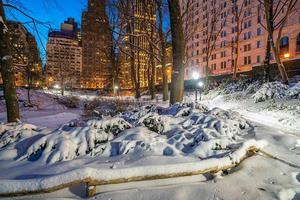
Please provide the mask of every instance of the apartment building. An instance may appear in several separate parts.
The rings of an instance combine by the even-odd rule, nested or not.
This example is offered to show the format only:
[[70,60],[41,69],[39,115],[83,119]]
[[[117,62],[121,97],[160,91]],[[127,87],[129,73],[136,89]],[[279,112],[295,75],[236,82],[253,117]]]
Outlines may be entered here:
[[48,87],[52,87],[57,86],[57,87],[76,88],[81,88],[80,81],[82,66],[82,48],[80,44],[80,40],[77,25],[72,18],[63,23],[60,30],[53,30],[48,33],[47,51],[46,74],[46,83]]
[[[23,87],[28,85],[28,77],[29,75],[31,80],[29,84],[32,84],[32,86],[38,86],[42,83],[40,82],[41,76],[41,70],[42,72],[39,50],[35,38],[26,28],[26,27],[19,22],[13,21],[7,21],[7,25],[10,32],[10,41],[12,45],[11,52],[12,52],[13,64],[15,68],[15,84],[19,87]],[[2,84],[1,74],[0,76],[0,84]]]
[[[265,18],[263,9],[258,0],[191,0],[190,6],[187,5],[188,0],[181,0],[181,6],[182,12],[188,11],[184,18],[184,27],[186,31],[192,34],[186,41],[186,46],[188,62],[185,73],[185,80],[192,79],[193,72],[199,72],[201,77],[209,76],[219,76],[232,74],[235,57],[234,51],[235,43],[234,41],[237,40],[237,27],[239,23],[241,32],[239,38],[239,49],[240,54],[237,61],[237,73],[242,73],[251,71],[255,67],[259,67],[264,64],[265,56],[265,51],[267,43],[267,32],[265,29]],[[289,18],[282,32],[282,37],[280,43],[280,54],[284,62],[292,60],[300,59],[300,12],[295,11]],[[235,5],[241,10],[240,20],[238,24],[235,16]],[[207,49],[211,49],[209,58],[207,58]],[[271,54],[271,63],[275,63],[274,57]],[[300,8],[299,0],[295,8]],[[208,72],[205,71],[208,62]],[[286,11],[283,9],[282,14]]]

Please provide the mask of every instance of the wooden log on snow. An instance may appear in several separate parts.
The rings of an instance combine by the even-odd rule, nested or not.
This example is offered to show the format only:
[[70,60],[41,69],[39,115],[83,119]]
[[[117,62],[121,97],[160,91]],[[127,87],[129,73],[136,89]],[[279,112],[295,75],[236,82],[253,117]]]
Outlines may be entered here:
[[81,180],[77,180],[45,189],[41,189],[29,191],[24,191],[8,193],[0,193],[0,197],[8,197],[28,195],[34,194],[49,193],[53,192],[76,185],[82,184],[82,183],[86,184],[86,196],[91,197],[96,195],[96,186],[112,184],[129,183],[127,182],[139,181],[154,180],[172,178],[187,176],[197,175],[209,173],[216,173],[220,171],[227,170],[235,167],[239,165],[242,161],[258,152],[260,150],[255,146],[250,146],[246,151],[245,155],[243,155],[237,163],[233,163],[220,167],[217,166],[204,169],[186,172],[175,173],[163,174],[152,175],[138,176],[127,178],[123,178],[107,180],[96,180],[91,177]]

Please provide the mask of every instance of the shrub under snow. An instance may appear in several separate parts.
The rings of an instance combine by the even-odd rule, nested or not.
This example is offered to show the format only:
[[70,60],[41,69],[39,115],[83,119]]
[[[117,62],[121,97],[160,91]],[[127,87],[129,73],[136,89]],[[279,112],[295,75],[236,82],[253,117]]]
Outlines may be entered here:
[[21,139],[22,138],[33,136],[36,132],[34,131],[37,130],[37,127],[33,125],[29,124],[15,123],[12,123],[8,124],[0,124],[0,149],[8,145]]
[[[154,106],[147,106],[138,111],[120,115],[122,117],[116,117],[99,120],[91,120],[84,124],[80,124],[76,127],[72,126],[64,126],[52,132],[45,134],[41,134],[22,150],[22,154],[15,157],[19,160],[27,159],[31,161],[40,160],[47,163],[52,163],[69,160],[84,156],[101,156],[108,157],[126,154],[151,155],[166,156],[177,155],[181,156],[188,155],[203,158],[228,152],[232,145],[238,145],[245,140],[243,138],[249,126],[246,120],[241,117],[238,113],[217,108],[209,111],[207,107],[200,104],[176,104],[168,108],[162,108]],[[7,146],[3,146],[4,151]]]
[[300,99],[300,82],[297,83],[297,84],[290,88],[289,93],[288,92],[289,97],[297,99],[297,98]]
[[261,102],[265,101],[269,99],[273,99],[278,98],[276,99],[284,98],[287,94],[289,87],[279,82],[268,82],[270,83],[265,83],[252,97],[254,98],[255,102]]

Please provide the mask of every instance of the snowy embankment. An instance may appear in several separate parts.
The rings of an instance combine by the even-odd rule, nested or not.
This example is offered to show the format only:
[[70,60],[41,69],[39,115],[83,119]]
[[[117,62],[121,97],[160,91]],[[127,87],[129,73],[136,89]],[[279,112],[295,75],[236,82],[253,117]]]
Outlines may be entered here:
[[[27,90],[23,89],[18,89],[17,91],[20,109],[21,119],[22,123],[23,122],[54,129],[63,124],[67,123],[71,120],[80,118],[80,114],[81,112],[80,108],[75,105],[79,105],[79,100],[74,97],[63,97],[52,94],[49,94],[42,91],[31,90],[30,93],[31,104],[28,103]],[[6,121],[6,113],[5,102],[3,98],[0,102],[0,121]]]
[[300,82],[292,86],[288,86],[284,85],[279,82],[273,82],[262,84],[258,82],[243,81],[239,81],[235,83],[223,84],[211,91],[206,95],[204,97],[202,102],[209,107],[219,107],[225,109],[229,109],[237,111],[249,120],[277,128],[282,130],[287,131],[300,135]]
[[89,179],[104,181],[120,179],[140,180],[133,177],[152,177],[176,174],[192,174],[198,171],[211,172],[207,169],[215,171],[228,167],[232,167],[244,159],[249,148],[262,148],[266,142],[255,140],[251,124],[241,117],[238,113],[219,109],[208,110],[206,106],[199,104],[176,104],[171,107],[165,108],[154,106],[146,106],[138,111],[122,113],[115,117],[98,120],[91,120],[84,124],[77,124],[71,123],[53,131],[46,129],[40,129],[36,126],[20,124],[0,124],[1,135],[0,158],[0,193],[23,192],[35,190],[44,190],[75,181]]

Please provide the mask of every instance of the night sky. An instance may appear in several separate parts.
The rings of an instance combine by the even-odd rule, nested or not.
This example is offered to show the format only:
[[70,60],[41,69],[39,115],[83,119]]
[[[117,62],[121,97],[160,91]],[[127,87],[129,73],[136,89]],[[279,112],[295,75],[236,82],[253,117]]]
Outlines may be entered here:
[[[4,3],[8,2],[12,2],[13,5],[17,5],[19,7],[28,14],[40,21],[50,23],[46,26],[42,25],[38,25],[39,34],[41,39],[41,41],[38,40],[37,34],[31,23],[25,25],[29,31],[35,35],[42,55],[41,56],[44,62],[45,56],[44,46],[46,49],[47,37],[48,32],[50,26],[55,29],[59,29],[62,22],[69,17],[74,17],[79,24],[81,20],[81,15],[82,11],[86,9],[87,0],[8,0],[4,0]],[[23,22],[27,22],[31,20],[22,14],[18,12],[11,9],[6,9],[6,14],[8,19]]]

